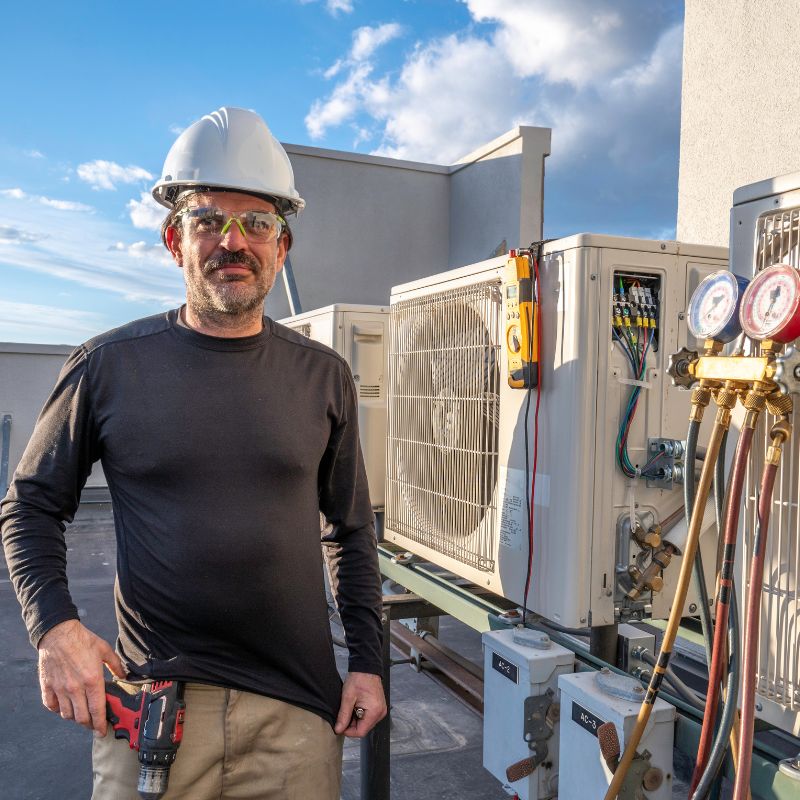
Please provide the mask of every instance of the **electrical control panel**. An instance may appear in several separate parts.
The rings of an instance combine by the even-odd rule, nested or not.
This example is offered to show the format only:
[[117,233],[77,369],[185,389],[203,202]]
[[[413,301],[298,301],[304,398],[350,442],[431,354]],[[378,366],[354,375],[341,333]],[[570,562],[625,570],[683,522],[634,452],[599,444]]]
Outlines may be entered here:
[[559,710],[558,677],[573,672],[575,656],[573,652],[551,641],[547,634],[529,629],[517,628],[483,633],[484,664],[484,767],[502,783],[506,791],[522,800],[543,800],[558,795],[559,758]]

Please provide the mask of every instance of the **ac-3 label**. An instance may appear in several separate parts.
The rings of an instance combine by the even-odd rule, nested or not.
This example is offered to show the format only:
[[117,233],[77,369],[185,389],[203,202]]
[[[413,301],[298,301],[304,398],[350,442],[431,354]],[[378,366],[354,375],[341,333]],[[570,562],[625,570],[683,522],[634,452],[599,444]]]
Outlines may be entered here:
[[502,658],[497,654],[492,651],[492,668],[499,672],[507,678],[515,683],[518,683],[518,667],[514,664]]
[[604,723],[604,721],[573,701],[571,714],[572,720],[596,737],[598,728]]

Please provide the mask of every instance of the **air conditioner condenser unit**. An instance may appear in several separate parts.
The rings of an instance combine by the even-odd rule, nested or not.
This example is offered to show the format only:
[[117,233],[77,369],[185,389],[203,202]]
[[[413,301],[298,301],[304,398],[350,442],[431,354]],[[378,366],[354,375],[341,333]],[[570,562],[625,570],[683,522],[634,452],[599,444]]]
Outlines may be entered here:
[[335,304],[279,320],[283,324],[314,340],[330,347],[346,360],[352,371],[358,395],[358,409],[361,446],[365,461],[371,501],[375,509],[382,509],[384,505],[386,446],[386,366],[388,359],[388,308],[382,306]]
[[[527,608],[568,626],[603,625],[642,617],[667,617],[680,566],[678,556],[664,573],[664,589],[644,592],[635,602],[625,597],[637,569],[646,566],[650,546],[631,535],[631,508],[637,535],[655,531],[683,506],[678,462],[668,470],[662,448],[686,438],[690,397],[672,385],[666,371],[668,356],[689,340],[683,315],[694,287],[709,273],[727,266],[726,249],[583,234],[545,244],[540,261],[541,342],[538,462],[535,477],[532,570]],[[529,555],[527,502],[530,495],[536,392],[509,386],[509,352],[519,348],[511,315],[518,313],[506,272],[507,258],[499,257],[393,288],[391,297],[385,539],[518,604],[522,605]],[[633,375],[629,357],[611,333],[622,296],[631,309],[652,303],[653,333],[642,374]],[[636,414],[630,419],[627,452],[635,470],[654,464],[651,480],[627,478],[615,462],[620,424],[636,384],[640,391]],[[715,543],[706,535],[701,545],[708,564],[715,563]],[[687,613],[697,611],[697,595],[689,593]],[[677,543],[686,524],[679,523],[670,534]]]

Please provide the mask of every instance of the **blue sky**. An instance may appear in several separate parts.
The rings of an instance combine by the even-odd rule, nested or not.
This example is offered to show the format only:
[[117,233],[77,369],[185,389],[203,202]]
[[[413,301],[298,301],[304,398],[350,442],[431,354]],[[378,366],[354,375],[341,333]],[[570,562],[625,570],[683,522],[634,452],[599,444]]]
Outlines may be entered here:
[[45,2],[7,7],[0,33],[0,63],[6,77],[0,114],[0,341],[79,343],[95,333],[180,303],[182,278],[158,244],[158,212],[147,196],[171,143],[184,126],[223,104],[257,109],[281,141],[447,164],[518,124],[551,126],[553,134],[545,188],[545,235],[552,237],[584,230],[664,238],[674,236],[676,214],[683,3],[670,0],[244,0],[232,6],[198,0],[192,3]]

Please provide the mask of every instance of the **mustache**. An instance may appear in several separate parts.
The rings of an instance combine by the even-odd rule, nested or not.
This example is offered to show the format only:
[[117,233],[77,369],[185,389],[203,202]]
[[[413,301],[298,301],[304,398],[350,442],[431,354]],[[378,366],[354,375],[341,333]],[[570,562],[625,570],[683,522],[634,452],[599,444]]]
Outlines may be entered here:
[[207,275],[229,264],[236,264],[245,266],[255,273],[258,272],[260,266],[255,257],[247,253],[239,252],[224,251],[218,255],[213,256],[205,262],[203,272]]

